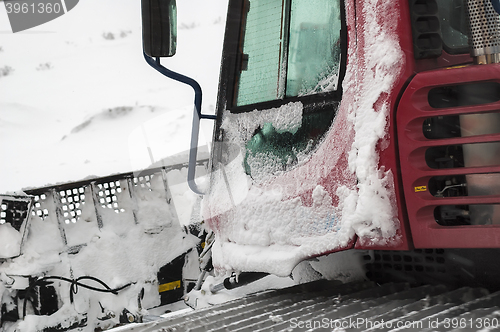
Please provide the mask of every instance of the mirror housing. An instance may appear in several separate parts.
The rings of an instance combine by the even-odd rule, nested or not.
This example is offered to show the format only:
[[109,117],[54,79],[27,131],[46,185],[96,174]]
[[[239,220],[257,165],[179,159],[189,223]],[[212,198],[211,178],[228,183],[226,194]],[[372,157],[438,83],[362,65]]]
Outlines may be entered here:
[[143,45],[143,49],[146,54],[151,57],[170,57],[176,54],[177,28],[176,0],[142,0],[142,23]]

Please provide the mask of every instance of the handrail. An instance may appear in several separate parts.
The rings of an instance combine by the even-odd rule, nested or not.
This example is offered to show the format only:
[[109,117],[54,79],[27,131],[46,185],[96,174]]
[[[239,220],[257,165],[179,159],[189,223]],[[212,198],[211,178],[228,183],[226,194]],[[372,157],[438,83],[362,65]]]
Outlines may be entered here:
[[200,119],[208,119],[215,120],[217,116],[204,114],[201,113],[202,96],[202,91],[200,85],[193,79],[178,73],[171,71],[160,64],[160,60],[159,56],[154,59],[143,52],[146,62],[152,67],[162,74],[172,79],[191,86],[195,93],[194,105],[195,105],[193,117],[191,138],[189,158],[188,169],[188,184],[190,189],[195,193],[199,195],[203,195],[206,193],[199,189],[195,181],[195,172],[197,153],[199,134]]

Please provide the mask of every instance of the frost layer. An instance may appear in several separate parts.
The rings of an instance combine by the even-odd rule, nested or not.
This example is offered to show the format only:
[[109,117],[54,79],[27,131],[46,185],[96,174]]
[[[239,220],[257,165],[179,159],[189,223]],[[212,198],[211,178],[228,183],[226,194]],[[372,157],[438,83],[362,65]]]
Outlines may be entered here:
[[299,102],[285,104],[281,107],[261,111],[255,110],[251,112],[239,114],[226,113],[222,126],[223,129],[228,130],[229,140],[243,143],[248,142],[256,130],[261,127],[266,123],[271,123],[278,133],[288,132],[295,133],[302,123],[302,115],[303,105]]

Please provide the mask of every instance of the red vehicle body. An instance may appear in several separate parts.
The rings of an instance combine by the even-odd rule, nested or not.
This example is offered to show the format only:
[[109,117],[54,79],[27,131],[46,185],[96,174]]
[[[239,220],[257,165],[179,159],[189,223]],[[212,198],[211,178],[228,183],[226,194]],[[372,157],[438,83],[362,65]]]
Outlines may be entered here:
[[[257,187],[262,195],[279,187],[281,201],[300,199],[301,206],[314,207],[313,191],[318,184],[327,191],[332,200],[331,207],[342,219],[347,212],[364,213],[357,221],[368,227],[331,237],[330,244],[303,251],[299,258],[304,259],[346,249],[403,250],[450,248],[499,248],[500,229],[496,224],[500,222],[490,210],[487,219],[477,222],[469,205],[494,210],[499,201],[497,178],[482,175],[498,172],[500,163],[493,160],[483,165],[475,163],[470,151],[479,147],[469,144],[493,142],[499,139],[497,128],[486,132],[480,128],[495,120],[500,104],[500,65],[494,63],[478,65],[468,51],[449,50],[440,39],[436,51],[433,47],[435,34],[439,34],[439,11],[452,3],[431,1],[400,1],[394,2],[346,0],[342,5],[345,10],[346,73],[342,83],[342,95],[336,116],[324,139],[305,161],[285,171],[273,174],[264,181],[252,181],[251,188]],[[215,187],[208,194],[205,212],[209,226],[214,229],[220,243],[214,254],[214,265],[224,270],[269,272],[286,275],[293,266],[274,268],[273,252],[265,248],[280,245],[293,247],[293,241],[272,239],[264,244],[237,236],[244,224],[249,210],[254,212],[253,219],[256,229],[267,222],[259,213],[259,201],[249,202],[246,208],[239,210],[233,200],[233,208],[219,208],[222,203],[219,190],[224,186]],[[305,98],[277,98],[273,101],[240,107],[235,100],[239,83],[237,66],[246,66],[249,57],[242,52],[246,15],[239,1],[230,1],[217,110],[218,116],[214,139],[216,143],[233,142],[224,136],[228,129],[222,123],[245,112],[278,108],[290,102],[310,102]],[[363,211],[363,200],[358,198],[355,210],[347,210],[338,188],[347,188],[359,194],[370,189],[370,176],[377,174],[387,192],[379,195],[393,210],[387,221],[395,224],[393,229],[385,230],[377,211]],[[364,141],[356,136],[362,131],[375,129],[364,126],[368,121],[357,122],[355,118],[365,116],[363,109],[367,104],[375,116],[385,114],[384,132],[373,134],[378,140]],[[212,159],[212,185],[220,180],[230,189],[232,180],[218,173],[224,151],[215,144]],[[376,169],[357,165],[349,160],[354,150],[356,154],[375,153]],[[454,130],[440,128],[435,123],[456,123]],[[394,49],[387,49],[386,41],[391,38],[398,43]],[[493,145],[482,150],[494,156],[497,147]],[[319,94],[319,98],[328,104],[329,94]],[[488,189],[474,189],[486,181]],[[447,160],[455,161],[454,165],[442,166]],[[489,119],[480,119],[482,114],[489,114]],[[239,131],[249,130],[241,124]],[[460,13],[465,14],[465,2]],[[384,53],[396,53],[384,57]],[[453,147],[454,154],[446,146]],[[448,101],[450,94],[455,100]]]

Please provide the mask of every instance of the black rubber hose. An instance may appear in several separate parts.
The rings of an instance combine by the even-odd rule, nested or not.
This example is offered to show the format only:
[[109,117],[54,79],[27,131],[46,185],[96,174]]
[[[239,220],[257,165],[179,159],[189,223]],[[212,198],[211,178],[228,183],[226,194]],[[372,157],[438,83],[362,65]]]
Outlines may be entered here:
[[[99,279],[94,277],[88,276],[83,276],[76,279],[71,279],[59,276],[49,276],[38,279],[27,289],[25,296],[23,304],[23,320],[26,315],[26,307],[28,296],[36,286],[48,280],[58,280],[65,281],[71,284],[70,287],[70,298],[71,304],[73,301],[73,294],[76,294],[77,290],[74,288],[80,286],[94,291],[117,294],[121,290],[131,285],[132,283],[127,284],[118,288],[112,289],[109,286]],[[79,280],[83,279],[87,279],[95,281],[99,283],[106,288],[103,289],[95,287],[80,283]]]
[[[78,290],[77,286],[81,286],[95,291],[104,292],[109,292],[114,294],[117,295],[119,291],[131,285],[131,283],[125,285],[121,287],[115,289],[111,289],[109,286],[99,279],[91,276],[82,276],[71,282],[70,289],[70,300],[72,304],[73,302],[73,294],[76,294]],[[79,283],[79,281],[84,279],[87,279],[92,280],[99,283],[105,287],[105,289],[102,289],[94,287]]]

